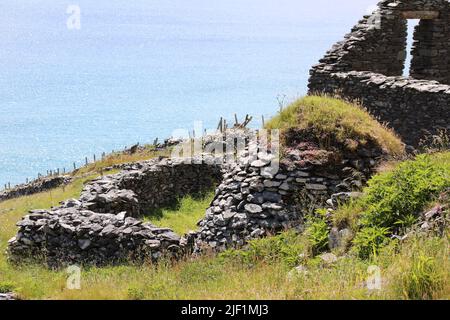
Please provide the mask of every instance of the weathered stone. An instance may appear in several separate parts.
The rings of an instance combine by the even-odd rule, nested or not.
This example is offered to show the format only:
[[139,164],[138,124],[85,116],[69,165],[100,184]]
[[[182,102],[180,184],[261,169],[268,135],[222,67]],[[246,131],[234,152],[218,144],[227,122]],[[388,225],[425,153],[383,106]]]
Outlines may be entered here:
[[307,183],[306,185],[306,189],[313,190],[327,190],[327,187],[325,185],[321,184],[311,184]]
[[80,248],[80,249],[84,250],[88,248],[91,244],[91,241],[88,239],[79,239],[78,241],[78,245]]
[[280,202],[281,200],[281,195],[280,195],[277,193],[269,191],[264,191],[263,194],[262,193],[264,199],[271,202]]
[[254,214],[261,213],[263,211],[261,207],[262,206],[260,206],[256,204],[246,204],[245,206],[245,210],[252,214]]
[[332,253],[324,253],[319,256],[322,261],[326,264],[330,265],[336,262],[337,262],[338,258]]

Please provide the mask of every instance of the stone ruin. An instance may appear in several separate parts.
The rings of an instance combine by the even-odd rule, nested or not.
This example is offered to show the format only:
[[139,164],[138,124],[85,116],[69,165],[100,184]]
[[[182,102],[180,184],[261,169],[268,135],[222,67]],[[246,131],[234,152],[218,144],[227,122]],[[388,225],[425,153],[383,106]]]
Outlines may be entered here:
[[[71,199],[50,210],[34,210],[20,221],[18,235],[9,241],[8,254],[12,261],[22,261],[26,258],[43,259],[51,267],[72,264],[101,265],[119,263],[130,259],[157,261],[164,256],[176,258],[183,254],[200,253],[209,250],[219,251],[245,245],[249,240],[276,233],[289,228],[302,228],[304,215],[360,188],[386,153],[374,144],[369,143],[356,149],[337,152],[298,132],[289,132],[291,144],[286,145],[282,160],[274,165],[278,158],[275,154],[267,153],[265,146],[255,146],[246,138],[249,132],[227,131],[235,139],[242,135],[247,147],[234,163],[225,162],[223,157],[215,158],[207,154],[197,159],[163,158],[126,165],[120,173],[96,179],[86,185],[79,199]],[[385,1],[380,2],[378,11],[366,17],[312,69],[309,87],[311,93],[337,94],[350,100],[359,99],[365,107],[382,121],[389,123],[407,143],[415,147],[426,134],[437,134],[439,129],[449,129],[450,75],[450,6],[448,1],[436,0]],[[178,235],[168,228],[157,227],[139,219],[153,211],[171,204],[184,195],[200,193],[215,187],[215,195],[203,219],[198,222],[198,229],[185,235]],[[407,19],[421,19],[414,36],[410,77],[402,77],[406,53]],[[207,136],[207,144],[224,144],[223,136]]]
[[57,176],[43,177],[29,183],[19,185],[11,189],[6,189],[0,192],[0,202],[15,198],[29,195],[41,192],[55,188],[60,186],[65,185],[71,182],[71,177],[63,175],[59,175]]
[[79,263],[94,265],[100,265],[130,260],[146,260],[157,261],[162,255],[167,253],[173,256],[180,254],[184,248],[181,238],[168,228],[160,228],[148,223],[143,223],[139,218],[148,214],[153,210],[175,203],[179,197],[189,194],[197,194],[211,189],[221,177],[221,167],[215,164],[207,165],[197,161],[191,164],[186,164],[186,159],[155,159],[127,165],[120,173],[106,176],[93,180],[85,186],[79,199],[72,199],[62,202],[60,206],[49,210],[33,210],[18,223],[19,231],[15,237],[9,241],[8,251],[11,261],[20,261],[27,258],[44,261],[50,266]]
[[[375,116],[395,129],[405,142],[415,147],[427,136],[450,130],[450,3],[446,0],[382,0],[378,6],[378,10],[362,19],[342,41],[337,43],[315,67],[310,70],[309,93],[338,95],[349,100],[358,100]],[[421,19],[414,32],[414,42],[409,77],[402,76],[405,67],[407,40],[407,19]]]
[[[266,148],[260,148],[247,140],[245,151],[235,162],[225,164],[223,156],[216,158],[210,155],[203,155],[200,159],[162,158],[130,164],[119,173],[102,177],[92,181],[85,186],[79,199],[71,199],[50,210],[33,210],[18,223],[19,230],[16,236],[9,241],[8,254],[11,261],[19,262],[28,258],[45,262],[51,267],[73,264],[98,265],[114,264],[130,260],[157,262],[162,257],[177,258],[184,254],[199,253],[209,250],[220,251],[230,248],[243,246],[250,240],[295,227],[301,228],[305,214],[323,206],[332,194],[351,191],[360,188],[373,171],[384,152],[374,145],[337,156],[334,152],[322,148],[315,142],[303,143],[301,139],[295,147],[287,149],[280,163],[276,154],[267,153]],[[216,186],[215,196],[203,219],[198,223],[199,229],[182,236],[167,228],[156,227],[139,219],[154,210],[175,203],[180,196],[200,193]],[[208,143],[224,143],[213,138]]]

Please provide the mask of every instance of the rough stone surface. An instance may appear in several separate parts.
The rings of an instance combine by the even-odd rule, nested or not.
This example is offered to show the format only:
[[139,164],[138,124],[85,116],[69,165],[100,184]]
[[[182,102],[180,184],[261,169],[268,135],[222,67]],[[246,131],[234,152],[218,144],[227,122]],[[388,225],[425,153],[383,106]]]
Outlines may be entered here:
[[[127,259],[157,261],[162,256],[178,257],[181,253],[201,253],[204,249],[218,251],[233,247],[241,247],[251,240],[291,228],[302,228],[304,216],[317,208],[323,207],[333,194],[352,191],[359,188],[373,172],[383,153],[378,147],[337,155],[333,151],[323,150],[314,143],[285,148],[283,160],[267,151],[267,146],[261,147],[249,143],[235,162],[221,162],[207,155],[200,159],[159,159],[134,163],[124,168],[122,172],[94,180],[85,186],[79,199],[70,199],[49,210],[33,210],[18,223],[18,234],[8,243],[8,255],[11,261],[21,261],[28,258],[45,260],[51,268],[69,264],[101,265],[118,263]],[[180,237],[167,228],[158,228],[149,223],[143,223],[135,217],[148,214],[151,210],[171,204],[180,196],[209,190],[216,185],[215,196],[203,219],[198,223],[199,229]],[[209,143],[221,143],[212,139]]]
[[140,162],[128,165],[122,172],[114,175],[109,175],[93,181],[84,187],[79,201],[71,201],[74,205],[84,209],[100,213],[118,213],[126,211],[128,215],[135,216],[148,214],[151,210],[174,203],[181,196],[198,193],[211,189],[221,177],[221,166],[191,159],[173,159],[165,158]]
[[58,187],[62,185],[67,184],[71,181],[71,178],[67,176],[55,176],[53,177],[49,177],[41,178],[27,184],[18,185],[14,188],[8,190],[4,190],[0,192],[0,202],[10,199],[42,192],[51,189]]
[[[316,66],[312,67],[309,85],[309,93],[318,93],[337,94],[350,100],[358,100],[375,116],[395,129],[405,142],[416,147],[422,138],[436,133],[443,129],[450,129],[450,3],[444,0],[385,0],[380,2],[378,10],[371,15],[364,17],[341,42],[337,43]],[[404,13],[424,15],[414,33],[415,44],[412,53],[412,59],[409,78],[402,77],[406,55],[407,20]],[[431,19],[426,13],[432,11],[439,12],[438,18]]]
[[178,197],[188,194],[201,192],[212,188],[220,177],[221,167],[216,165],[196,164],[186,159],[156,159],[136,163],[127,167],[120,173],[103,177],[92,181],[85,186],[79,199],[70,199],[61,203],[61,206],[48,210],[33,210],[18,223],[19,230],[16,236],[8,243],[8,254],[11,261],[20,261],[27,257],[40,260],[45,260],[50,267],[79,263],[94,265],[115,264],[129,259],[157,261],[160,256],[167,254],[173,256],[183,251],[186,245],[171,229],[156,227],[149,223],[144,223],[132,217],[148,214],[150,210],[175,202]]
[[[316,148],[303,150],[297,148],[286,148],[284,157],[276,171],[272,168],[273,162],[267,161],[263,167],[260,162],[252,161],[237,163],[227,169],[220,184],[216,190],[215,196],[203,219],[198,223],[199,229],[192,236],[195,243],[194,252],[200,252],[205,248],[214,248],[214,250],[221,251],[231,247],[239,247],[245,245],[249,240],[269,235],[290,228],[301,228],[303,223],[303,217],[318,208],[325,206],[327,200],[335,193],[334,202],[340,195],[349,198],[355,194],[350,191],[357,189],[365,182],[359,179],[367,179],[373,172],[376,164],[382,155],[380,150],[369,150],[361,153],[349,154],[336,163],[331,156],[325,160],[320,157],[327,151]],[[274,173],[269,177],[266,171]]]
[[13,293],[0,293],[0,301],[8,301],[17,300],[17,296]]
[[145,223],[130,217],[125,218],[112,214],[102,214],[76,208],[61,208],[50,210],[35,210],[18,223],[19,231],[15,238],[10,240],[8,250],[10,258],[13,262],[27,257],[45,261],[50,267],[57,267],[61,265],[80,264],[101,265],[139,259],[151,261],[155,261],[162,255],[168,253],[172,255],[180,253],[183,247],[180,243],[180,238],[169,229],[156,227],[149,223]]

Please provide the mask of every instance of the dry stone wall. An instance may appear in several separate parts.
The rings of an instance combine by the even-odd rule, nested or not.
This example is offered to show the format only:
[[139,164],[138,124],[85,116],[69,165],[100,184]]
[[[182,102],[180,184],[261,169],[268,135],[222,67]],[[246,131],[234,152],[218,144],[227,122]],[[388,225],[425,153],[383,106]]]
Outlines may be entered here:
[[[450,3],[445,0],[386,0],[379,3],[379,9],[371,15],[363,18],[342,41],[336,44],[317,65],[312,68],[310,74],[309,93],[317,93],[336,94],[351,100],[360,100],[371,113],[396,130],[406,143],[417,147],[426,134],[436,134],[440,131],[450,129]],[[406,50],[407,18],[418,18],[422,19],[415,31],[414,37],[415,41],[409,79],[402,76],[405,66]]]
[[101,265],[119,263],[130,259],[156,261],[163,255],[176,256],[185,250],[185,242],[170,229],[156,227],[149,223],[145,223],[133,217],[147,214],[153,209],[175,203],[177,199],[183,195],[205,191],[216,185],[221,173],[221,167],[213,161],[208,165],[198,161],[183,159],[156,159],[132,164],[119,173],[94,180],[85,186],[79,199],[72,199],[65,201],[58,207],[48,210],[34,210],[17,224],[19,228],[17,235],[9,241],[8,252],[11,261],[21,261],[27,258],[43,260],[51,267],[73,264]]
[[100,213],[117,213],[125,211],[131,216],[148,215],[152,210],[175,203],[179,197],[189,194],[201,193],[213,188],[221,176],[221,166],[214,163],[210,165],[201,159],[171,159],[166,158],[130,164],[117,174],[108,176],[95,180],[83,189],[80,199],[80,207]]
[[0,202],[10,199],[19,197],[33,194],[45,191],[67,184],[71,181],[71,178],[67,176],[57,176],[53,177],[48,177],[37,179],[37,180],[27,184],[23,184],[9,190],[4,190],[0,192]]
[[[294,227],[302,228],[304,216],[319,207],[323,207],[332,194],[351,191],[360,188],[373,171],[383,153],[378,147],[368,147],[347,153],[321,149],[317,143],[300,141],[285,149],[281,163],[276,153],[267,152],[267,146],[260,146],[243,138],[247,146],[235,161],[225,162],[223,157],[203,156],[197,159],[158,159],[131,164],[118,174],[106,176],[92,181],[85,186],[79,199],[70,199],[49,210],[34,210],[17,224],[19,228],[17,235],[9,241],[8,254],[11,261],[22,261],[27,258],[43,260],[51,267],[73,264],[100,265],[120,263],[129,259],[141,261],[157,261],[161,256],[178,257],[182,254],[199,253],[208,250],[220,251],[227,248],[243,246],[250,240]],[[199,229],[181,237],[168,228],[162,228],[140,221],[139,216],[148,214],[152,210],[172,203],[184,195],[209,190],[216,185],[215,196],[203,219],[198,223]],[[220,145],[223,141],[214,137],[207,143]]]
[[9,241],[8,252],[9,257],[12,262],[18,262],[28,258],[46,262],[49,267],[57,267],[74,264],[100,265],[118,263],[130,260],[156,261],[163,255],[169,254],[173,256],[179,254],[182,249],[180,242],[180,237],[167,228],[158,228],[149,223],[145,223],[122,214],[102,214],[74,207],[63,206],[52,210],[34,210],[16,225],[20,226],[18,234]]
[[194,252],[200,252],[206,248],[221,251],[231,247],[239,247],[245,245],[249,240],[265,236],[291,228],[302,228],[303,218],[308,214],[313,213],[315,209],[323,207],[332,194],[351,191],[360,189],[364,182],[373,172],[382,152],[376,148],[364,150],[364,152],[347,154],[347,157],[337,157],[334,152],[324,150],[313,144],[287,149],[279,167],[273,167],[274,156],[269,154],[252,161],[243,161],[230,167],[224,175],[222,182],[216,190],[215,197],[204,218],[199,223],[199,230],[189,235],[195,244]]

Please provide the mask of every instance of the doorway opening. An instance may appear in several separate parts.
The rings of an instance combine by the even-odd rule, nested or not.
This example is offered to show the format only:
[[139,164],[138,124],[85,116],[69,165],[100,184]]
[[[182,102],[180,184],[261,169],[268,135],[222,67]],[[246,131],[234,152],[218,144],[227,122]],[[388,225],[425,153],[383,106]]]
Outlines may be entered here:
[[412,52],[415,45],[414,32],[415,34],[416,29],[420,22],[420,19],[408,19],[407,22],[408,27],[407,30],[406,49],[406,53],[405,66],[403,72],[403,76],[406,77],[410,77],[411,67],[412,58],[413,58]]

